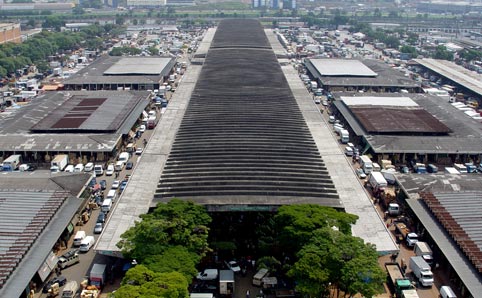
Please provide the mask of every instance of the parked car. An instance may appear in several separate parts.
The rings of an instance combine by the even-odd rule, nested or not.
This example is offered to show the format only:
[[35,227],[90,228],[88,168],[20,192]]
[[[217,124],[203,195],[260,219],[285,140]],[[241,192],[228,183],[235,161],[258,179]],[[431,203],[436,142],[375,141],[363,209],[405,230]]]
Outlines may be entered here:
[[104,212],[100,212],[97,219],[96,223],[101,223],[101,224],[105,223],[106,217]]
[[106,176],[111,176],[113,175],[115,170],[114,165],[115,164],[110,164],[107,166],[106,173],[105,171]]
[[122,181],[119,187],[120,192],[121,192],[126,188],[128,181],[124,180],[125,181]]
[[234,261],[228,261],[230,262],[225,261],[226,266],[235,273],[240,272],[241,270],[241,269],[237,262],[233,260]]
[[142,133],[146,131],[146,126],[144,125],[140,125],[139,130],[138,131]]
[[367,177],[363,170],[361,168],[357,168],[359,169],[356,169],[357,176],[361,179],[365,179]]
[[[94,233],[96,234],[100,234],[102,232],[103,228],[103,223],[98,222],[98,224],[97,222],[94,229]],[[102,214],[104,214],[103,212]]]
[[125,169],[127,170],[131,170],[133,167],[133,162],[127,162]]
[[58,283],[60,287],[64,286],[67,280],[64,276],[58,276],[47,282],[44,286],[42,290],[42,293],[48,293],[48,291],[51,287],[53,284]]
[[28,166],[27,171],[31,171],[29,172],[35,171],[38,167],[34,164],[28,164]]
[[136,155],[141,155],[143,151],[143,148],[137,148],[135,152]]
[[101,180],[99,183],[101,187],[102,190],[105,190],[106,188],[106,180]]
[[321,102],[322,101],[318,98],[315,98],[314,100],[315,104],[320,104]]
[[113,189],[118,189],[120,185],[120,181],[118,180],[114,180],[111,187]]

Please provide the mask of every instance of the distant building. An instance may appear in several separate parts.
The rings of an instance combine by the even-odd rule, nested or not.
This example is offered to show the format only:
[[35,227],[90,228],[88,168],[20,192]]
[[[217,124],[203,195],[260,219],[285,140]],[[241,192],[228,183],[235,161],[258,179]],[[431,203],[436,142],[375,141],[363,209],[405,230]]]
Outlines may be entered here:
[[9,42],[20,43],[22,40],[20,28],[20,24],[12,23],[0,23],[0,44],[1,44]]
[[166,0],[127,0],[127,6],[130,7],[156,7],[165,6],[166,4]]
[[283,9],[296,9],[297,7],[297,5],[296,0],[283,0]]

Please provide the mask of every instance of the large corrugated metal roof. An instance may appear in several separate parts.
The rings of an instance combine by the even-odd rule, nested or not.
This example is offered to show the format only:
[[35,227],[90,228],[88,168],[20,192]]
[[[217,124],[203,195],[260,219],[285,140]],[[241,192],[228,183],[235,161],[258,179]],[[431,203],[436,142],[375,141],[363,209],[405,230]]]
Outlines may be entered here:
[[161,75],[162,71],[168,65],[172,58],[162,58],[132,57],[124,57],[116,62],[104,72],[104,75]]
[[420,196],[432,213],[438,220],[469,259],[478,271],[482,274],[482,191],[477,192],[441,193],[421,192]]
[[266,204],[281,205],[281,199],[294,203],[305,198],[311,198],[323,205],[341,207],[338,195],[324,163],[278,62],[258,21],[252,20],[231,20],[221,22],[209,52],[166,163],[155,195],[155,199],[218,197],[225,197],[228,203],[235,197],[255,198],[267,197]]
[[407,199],[407,203],[435,242],[456,273],[464,284],[472,297],[479,297],[479,294],[482,293],[482,277],[478,270],[472,265],[470,260],[460,251],[460,247],[458,245],[450,236],[448,232],[432,214],[423,201],[419,199]]
[[440,60],[427,58],[421,59],[414,59],[414,61],[427,68],[461,85],[479,95],[482,96],[482,76],[452,62],[444,60]]
[[373,71],[362,62],[358,60],[344,59],[310,59],[310,61],[316,69],[321,76],[330,76],[335,77],[339,76],[360,77],[375,77],[378,75]]
[[[0,119],[0,150],[10,152],[15,151],[19,152],[46,151],[63,152],[67,151],[84,152],[111,152],[114,148],[122,134],[127,134],[138,119],[144,109],[149,103],[149,92],[145,91],[63,91],[61,92],[51,92],[38,96],[35,100],[10,114]],[[80,99],[91,98],[106,98],[107,100],[98,108],[78,127],[50,128],[56,123],[74,107],[69,101],[72,97]],[[132,108],[126,109],[126,105]]]

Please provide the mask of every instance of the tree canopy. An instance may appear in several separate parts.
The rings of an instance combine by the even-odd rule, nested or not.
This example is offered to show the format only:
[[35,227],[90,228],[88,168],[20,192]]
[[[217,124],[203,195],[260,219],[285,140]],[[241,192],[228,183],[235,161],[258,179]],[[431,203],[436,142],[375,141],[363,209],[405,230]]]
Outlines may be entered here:
[[385,276],[385,274],[378,264],[377,260],[378,256],[374,247],[368,244],[364,244],[361,238],[355,237],[329,227],[325,227],[315,231],[313,236],[308,243],[302,248],[298,254],[298,259],[287,274],[297,279],[297,290],[309,297],[322,297],[326,295],[330,285],[333,285],[351,295],[359,293],[367,297],[371,297],[380,292]]
[[115,292],[115,298],[134,298],[138,297],[147,298],[155,298],[159,297],[172,298],[184,298],[188,297],[188,282],[184,276],[178,272],[160,273],[156,273],[142,265],[137,265],[128,271],[122,282],[122,286]]
[[165,204],[158,204],[157,208],[151,213],[140,216],[142,220],[138,222],[121,236],[122,240],[117,244],[122,250],[124,256],[142,261],[147,257],[151,255],[161,255],[165,250],[171,246],[184,246],[189,252],[193,252],[203,256],[209,250],[207,241],[208,233],[208,225],[212,221],[203,206],[197,205],[191,202],[174,199]]

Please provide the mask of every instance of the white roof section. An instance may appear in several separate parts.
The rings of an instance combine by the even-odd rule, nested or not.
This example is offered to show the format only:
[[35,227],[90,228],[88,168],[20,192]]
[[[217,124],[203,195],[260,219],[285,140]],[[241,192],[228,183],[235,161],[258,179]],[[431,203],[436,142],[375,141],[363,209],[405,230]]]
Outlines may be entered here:
[[133,57],[125,58],[121,59],[116,63],[106,70],[103,74],[106,75],[160,75],[162,71],[171,60],[171,58]]
[[311,63],[314,65],[321,76],[345,76],[368,77],[376,77],[378,73],[376,73],[359,60],[341,59],[310,59]]
[[341,100],[348,106],[365,106],[369,105],[374,106],[384,106],[405,107],[420,107],[417,103],[408,97],[387,97],[359,96],[355,97],[351,96],[340,96]]
[[434,71],[476,93],[482,96],[482,76],[474,72],[464,68],[450,61],[433,59],[427,58],[422,59],[414,59],[415,62]]

